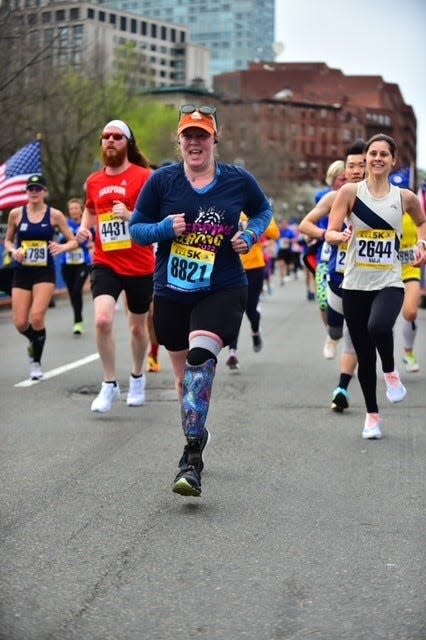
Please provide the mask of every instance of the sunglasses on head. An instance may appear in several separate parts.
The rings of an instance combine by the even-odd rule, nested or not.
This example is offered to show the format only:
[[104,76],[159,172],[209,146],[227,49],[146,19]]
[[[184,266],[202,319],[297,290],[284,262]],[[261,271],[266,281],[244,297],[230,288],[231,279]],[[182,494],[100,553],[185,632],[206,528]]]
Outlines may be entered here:
[[101,138],[103,140],[108,140],[112,137],[114,141],[121,141],[125,136],[124,134],[108,132],[104,132],[106,133],[102,133]]
[[213,116],[217,124],[216,107],[209,105],[204,105],[198,106],[191,104],[186,104],[180,107],[180,114],[183,115],[190,114],[196,112],[198,112],[204,115],[208,115]]
[[40,185],[31,185],[27,186],[26,190],[32,192],[39,192],[44,191],[44,187]]

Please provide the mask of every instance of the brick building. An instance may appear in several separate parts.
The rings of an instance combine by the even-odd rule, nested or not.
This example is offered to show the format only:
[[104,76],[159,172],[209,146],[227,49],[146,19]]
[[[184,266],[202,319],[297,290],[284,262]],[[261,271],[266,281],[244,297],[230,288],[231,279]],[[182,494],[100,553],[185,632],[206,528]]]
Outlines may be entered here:
[[327,168],[334,160],[344,157],[347,146],[357,138],[367,139],[376,133],[383,132],[395,138],[399,149],[398,167],[416,165],[416,118],[412,107],[406,104],[397,85],[385,82],[380,76],[345,76],[340,70],[329,68],[325,63],[252,63],[249,69],[222,74],[214,77],[214,100],[218,105],[222,135],[220,155],[223,160],[241,162],[259,178],[270,196],[275,199],[288,198],[288,185],[298,183],[321,184]]

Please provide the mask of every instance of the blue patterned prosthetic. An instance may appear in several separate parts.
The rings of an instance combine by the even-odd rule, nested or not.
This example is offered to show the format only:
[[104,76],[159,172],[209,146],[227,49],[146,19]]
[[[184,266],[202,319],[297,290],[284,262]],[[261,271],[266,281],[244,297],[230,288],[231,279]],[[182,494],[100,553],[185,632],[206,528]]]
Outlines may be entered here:
[[212,385],[215,373],[216,362],[212,359],[210,359],[201,365],[191,365],[186,362],[183,381],[182,420],[182,424],[185,436],[188,438],[202,438],[207,417],[209,407]]

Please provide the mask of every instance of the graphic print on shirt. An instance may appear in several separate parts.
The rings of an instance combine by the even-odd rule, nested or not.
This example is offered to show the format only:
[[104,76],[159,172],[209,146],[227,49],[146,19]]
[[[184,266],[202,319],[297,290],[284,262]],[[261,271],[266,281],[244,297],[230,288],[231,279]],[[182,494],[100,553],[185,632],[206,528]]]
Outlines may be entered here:
[[213,206],[205,211],[200,209],[195,221],[186,225],[185,233],[172,242],[167,268],[167,286],[181,291],[194,292],[209,289],[216,256],[226,237],[232,236],[235,232],[234,226],[223,224],[224,213],[216,210]]

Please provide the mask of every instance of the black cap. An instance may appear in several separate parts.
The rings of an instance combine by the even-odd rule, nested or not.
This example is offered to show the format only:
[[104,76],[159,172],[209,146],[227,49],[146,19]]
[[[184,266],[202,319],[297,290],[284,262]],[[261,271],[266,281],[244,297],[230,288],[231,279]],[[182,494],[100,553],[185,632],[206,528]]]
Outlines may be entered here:
[[47,185],[45,180],[43,176],[39,174],[36,174],[29,177],[26,184],[26,188],[32,185],[36,185],[41,186],[45,189],[47,189]]

